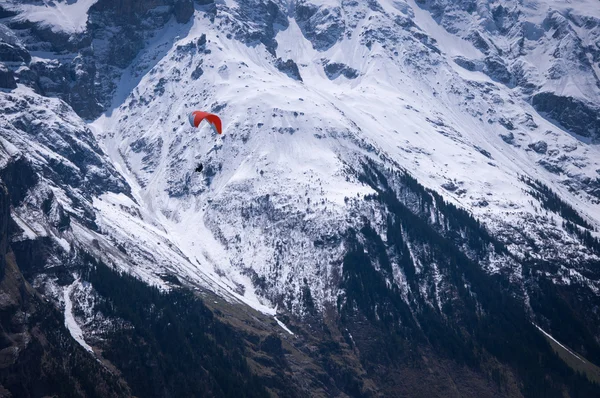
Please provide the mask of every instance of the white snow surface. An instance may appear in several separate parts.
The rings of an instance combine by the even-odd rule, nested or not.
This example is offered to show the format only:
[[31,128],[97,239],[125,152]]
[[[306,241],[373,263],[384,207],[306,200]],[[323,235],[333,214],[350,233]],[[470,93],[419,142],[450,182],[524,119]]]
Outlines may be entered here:
[[279,326],[283,329],[288,333],[293,336],[294,334],[287,326],[276,317],[274,317],[274,318]]

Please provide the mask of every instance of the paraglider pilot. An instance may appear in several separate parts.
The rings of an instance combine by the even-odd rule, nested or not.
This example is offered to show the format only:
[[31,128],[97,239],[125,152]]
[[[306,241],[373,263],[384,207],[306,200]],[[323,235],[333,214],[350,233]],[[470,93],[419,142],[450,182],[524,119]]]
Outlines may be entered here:
[[[191,126],[197,128],[204,120],[209,123],[215,133],[222,134],[222,124],[221,120],[217,115],[206,112],[200,111],[194,111],[189,114],[188,118]],[[196,168],[194,172],[202,172],[203,168],[203,164],[199,163]]]

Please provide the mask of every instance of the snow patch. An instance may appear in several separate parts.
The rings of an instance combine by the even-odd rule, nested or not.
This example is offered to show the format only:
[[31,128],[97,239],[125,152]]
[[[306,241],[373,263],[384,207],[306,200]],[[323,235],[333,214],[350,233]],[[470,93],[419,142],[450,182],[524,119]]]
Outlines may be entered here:
[[581,358],[576,354],[573,352],[568,348],[559,342],[548,333],[543,330],[542,328],[535,324],[533,324],[538,330],[568,352],[573,356],[580,360],[581,362],[586,363],[586,361]]
[[72,337],[85,349],[89,352],[93,354],[93,348],[86,343],[83,337],[83,331],[77,323],[74,317],[73,312],[73,305],[71,299],[71,294],[76,287],[80,282],[78,277],[74,282],[65,289],[63,294],[64,302],[65,308],[64,306],[65,325],[68,329]]
[[286,327],[286,325],[282,322],[275,316],[274,317],[274,318],[280,327],[284,329],[285,331],[291,335],[295,335],[294,334],[290,329]]

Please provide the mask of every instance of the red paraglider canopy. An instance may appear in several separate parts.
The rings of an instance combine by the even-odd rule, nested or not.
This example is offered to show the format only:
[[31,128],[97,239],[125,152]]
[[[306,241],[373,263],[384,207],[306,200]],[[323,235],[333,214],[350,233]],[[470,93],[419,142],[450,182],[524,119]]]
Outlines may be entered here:
[[203,120],[206,120],[218,134],[222,134],[222,124],[221,120],[217,115],[202,111],[194,111],[190,113],[189,118],[190,123],[192,126],[197,128]]

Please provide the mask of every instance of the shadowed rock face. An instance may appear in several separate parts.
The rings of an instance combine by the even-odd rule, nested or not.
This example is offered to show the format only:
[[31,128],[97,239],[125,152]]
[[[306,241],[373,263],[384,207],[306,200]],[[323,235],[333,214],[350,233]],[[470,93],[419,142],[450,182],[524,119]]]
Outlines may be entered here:
[[187,23],[193,15],[194,11],[194,4],[192,0],[175,0],[173,6],[173,13],[178,23]]
[[510,73],[505,65],[500,58],[487,57],[484,62],[485,67],[484,68],[485,73],[489,75],[493,79],[502,83],[507,84],[511,82],[511,77]]
[[275,63],[277,69],[286,74],[290,77],[298,81],[302,81],[302,76],[301,78],[300,72],[297,65],[294,61],[290,59],[284,62],[281,58],[278,58]]
[[295,18],[304,35],[312,44],[315,49],[322,51],[329,49],[331,47],[343,37],[345,30],[345,24],[339,7],[333,7],[333,8],[315,5],[308,0],[301,0],[296,3],[295,10]]
[[7,189],[3,182],[0,185],[0,278],[4,278],[6,266],[6,257],[9,247],[9,234],[10,208],[10,198]]
[[532,104],[537,111],[543,113],[566,129],[574,133],[585,137],[600,138],[600,109],[593,105],[571,97],[561,96],[548,92],[536,94],[532,97]]
[[328,78],[332,80],[336,79],[340,76],[344,76],[348,79],[355,79],[359,76],[359,72],[355,69],[348,66],[342,63],[332,62],[334,63],[326,63],[324,67],[325,72]]
[[546,142],[544,141],[538,141],[529,145],[529,148],[540,154],[544,154],[547,152],[548,146]]
[[0,171],[0,177],[4,183],[11,187],[10,198],[12,206],[19,206],[25,198],[29,190],[39,181],[39,177],[32,168],[29,162],[21,156],[20,158],[10,162]]
[[18,45],[13,45],[0,40],[0,62],[8,62],[28,63],[32,60],[29,52],[22,47]]
[[10,70],[5,66],[1,64],[0,65],[0,88],[11,89],[13,89],[17,87],[13,72]]
[[289,25],[286,9],[286,5],[282,1],[262,0],[238,0],[239,7],[228,10],[234,14],[236,18],[234,22],[236,26],[233,32],[233,36],[238,40],[250,46],[254,46],[260,43],[264,45],[266,49],[271,55],[276,56],[277,42],[275,39],[276,34],[281,30],[285,30]]

